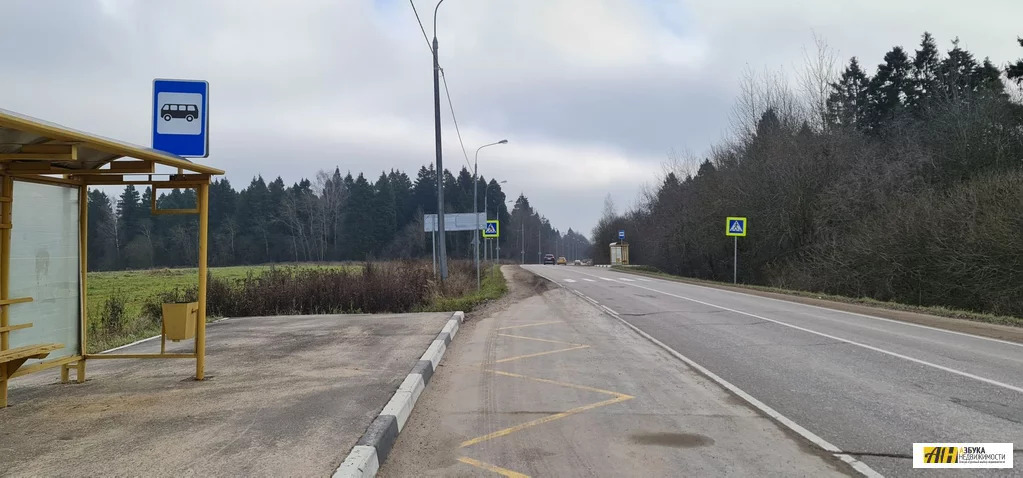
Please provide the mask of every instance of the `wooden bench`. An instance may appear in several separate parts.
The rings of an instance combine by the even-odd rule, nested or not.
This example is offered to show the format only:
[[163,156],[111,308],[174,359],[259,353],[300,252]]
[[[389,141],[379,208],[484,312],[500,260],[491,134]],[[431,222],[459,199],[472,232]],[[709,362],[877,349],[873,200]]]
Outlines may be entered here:
[[52,343],[50,344],[29,345],[0,351],[0,365],[6,365],[6,375],[11,376],[26,361],[30,359],[43,359],[55,350],[63,348],[64,344]]
[[28,359],[43,359],[55,350],[62,349],[64,344],[52,343],[48,344],[29,345],[0,351],[0,408],[5,408],[7,405],[8,380]]

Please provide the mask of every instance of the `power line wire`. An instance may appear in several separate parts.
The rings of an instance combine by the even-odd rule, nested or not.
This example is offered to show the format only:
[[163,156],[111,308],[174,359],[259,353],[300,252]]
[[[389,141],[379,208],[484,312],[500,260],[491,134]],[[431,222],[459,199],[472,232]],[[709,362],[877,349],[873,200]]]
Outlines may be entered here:
[[426,41],[429,50],[433,53],[433,49],[430,41],[425,29],[422,24],[419,16],[415,6],[413,0],[409,0],[419,25]]
[[448,102],[456,132],[466,163],[470,171],[472,171],[473,167],[468,158],[462,139],[453,107],[446,79],[445,71],[442,67],[440,70],[441,76],[444,86],[445,94]]

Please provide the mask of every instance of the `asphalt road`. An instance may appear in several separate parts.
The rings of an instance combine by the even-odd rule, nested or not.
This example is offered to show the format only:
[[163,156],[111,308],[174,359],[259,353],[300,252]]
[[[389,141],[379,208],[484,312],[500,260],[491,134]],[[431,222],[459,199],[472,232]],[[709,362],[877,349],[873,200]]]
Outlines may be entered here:
[[[1014,442],[1016,470],[991,470],[991,474],[1023,473],[1021,446],[1023,442],[1023,344],[991,339],[730,291],[628,274],[602,268],[567,266],[525,266],[530,270],[586,297],[778,413],[886,476],[914,476],[911,460],[913,442]],[[963,470],[975,477],[981,470]]]
[[511,265],[502,268],[510,280],[510,295],[480,312],[474,312],[460,329],[380,471],[380,477],[433,476],[548,476],[552,477],[603,476],[675,477],[680,476],[841,476],[852,471],[846,464],[813,448],[662,349],[581,298]]

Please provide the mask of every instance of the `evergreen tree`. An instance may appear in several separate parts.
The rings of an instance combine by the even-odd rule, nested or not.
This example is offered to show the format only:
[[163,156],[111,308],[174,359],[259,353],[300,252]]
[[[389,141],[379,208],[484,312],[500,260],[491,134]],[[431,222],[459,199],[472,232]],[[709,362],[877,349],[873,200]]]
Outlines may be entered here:
[[88,239],[88,264],[89,270],[107,270],[120,267],[118,253],[118,245],[117,222],[109,196],[99,189],[91,189],[88,193],[88,222],[87,227]]
[[345,212],[344,227],[344,233],[346,249],[345,258],[352,260],[365,260],[373,250],[375,237],[374,232],[374,222],[375,218],[370,206],[374,201],[374,193],[373,186],[368,183],[364,176],[360,173],[353,183],[349,195],[349,206]]
[[941,63],[939,70],[939,76],[941,87],[941,92],[945,100],[959,101],[964,95],[975,90],[975,85],[977,78],[975,72],[978,66],[972,54],[959,46],[959,38],[953,39],[953,47]]
[[937,86],[940,63],[939,52],[935,40],[929,32],[924,32],[920,46],[915,55],[912,66],[912,73],[910,93],[907,98],[907,107],[918,114],[925,106],[926,100],[933,95]]
[[895,47],[884,56],[884,63],[880,64],[874,77],[870,80],[868,88],[868,113],[867,117],[870,130],[877,132],[881,131],[882,127],[900,115],[904,108],[906,98],[912,95],[912,84],[909,76],[911,64],[904,50],[900,47]]
[[402,225],[412,221],[417,208],[413,200],[412,183],[408,175],[401,171],[391,170],[388,174],[388,180],[393,193],[397,219],[397,225]]
[[397,209],[395,205],[395,199],[389,178],[383,172],[373,187],[373,200],[368,206],[372,212],[373,220],[371,232],[373,241],[371,249],[374,253],[378,253],[385,245],[392,240],[397,230]]
[[998,96],[1003,94],[1005,86],[1001,79],[1002,71],[991,62],[989,58],[985,58],[981,65],[974,69],[971,81],[974,91],[986,95]]
[[436,214],[437,210],[437,176],[432,164],[428,167],[421,167],[418,173],[413,190],[413,202],[416,208],[425,214]]
[[[1006,73],[1009,79],[1014,80],[1018,84],[1023,85],[1023,59],[1021,59],[1014,63],[1015,64],[1010,64],[1006,69]],[[1023,47],[1023,38],[1018,38],[1018,41],[1021,47]]]
[[118,236],[118,242],[121,248],[129,243],[139,232],[139,223],[143,216],[143,208],[145,207],[141,202],[141,197],[135,186],[130,184],[125,186],[124,190],[120,196],[117,206]]
[[830,120],[834,124],[849,126],[864,126],[868,107],[868,93],[869,79],[860,66],[857,58],[853,57],[838,81],[831,84],[832,92],[827,102]]

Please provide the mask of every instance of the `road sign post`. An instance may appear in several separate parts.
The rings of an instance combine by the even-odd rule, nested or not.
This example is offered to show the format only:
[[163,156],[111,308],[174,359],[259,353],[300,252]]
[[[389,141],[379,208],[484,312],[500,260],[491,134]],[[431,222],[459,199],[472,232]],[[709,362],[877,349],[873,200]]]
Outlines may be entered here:
[[207,81],[189,80],[177,80],[155,79],[153,83],[152,148],[184,157],[204,158],[208,156],[209,137],[208,132],[209,122],[208,93],[209,89]]
[[726,236],[733,236],[733,284],[737,283],[737,241],[738,237],[745,237],[747,234],[747,219],[744,217],[726,217]]
[[488,219],[485,226],[482,231],[483,238],[488,239],[495,239],[495,243],[499,238],[499,220],[490,220]]

